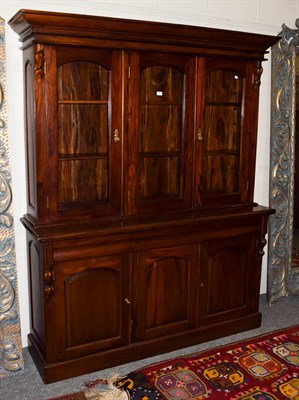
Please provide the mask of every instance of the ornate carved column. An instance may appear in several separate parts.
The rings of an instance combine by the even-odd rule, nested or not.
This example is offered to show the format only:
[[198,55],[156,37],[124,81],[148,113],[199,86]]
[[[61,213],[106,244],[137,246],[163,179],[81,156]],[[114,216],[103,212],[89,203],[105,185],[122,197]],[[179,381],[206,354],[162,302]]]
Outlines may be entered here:
[[21,339],[20,332],[19,309],[18,304],[17,279],[14,232],[13,221],[13,214],[11,188],[11,179],[9,157],[8,124],[8,120],[6,98],[6,69],[4,20],[0,17],[0,378],[23,370],[23,360]]
[[[269,223],[268,248],[268,297],[269,303],[274,303],[284,296],[299,294],[299,266],[293,262],[293,231],[294,209],[294,182],[295,166],[295,139],[296,131],[295,127],[296,67],[296,56],[299,44],[299,18],[295,24],[297,29],[290,29],[284,23],[280,35],[281,39],[272,49],[272,98],[270,172],[270,195],[269,206],[277,210],[275,214],[270,216]],[[298,135],[296,145],[298,145]]]

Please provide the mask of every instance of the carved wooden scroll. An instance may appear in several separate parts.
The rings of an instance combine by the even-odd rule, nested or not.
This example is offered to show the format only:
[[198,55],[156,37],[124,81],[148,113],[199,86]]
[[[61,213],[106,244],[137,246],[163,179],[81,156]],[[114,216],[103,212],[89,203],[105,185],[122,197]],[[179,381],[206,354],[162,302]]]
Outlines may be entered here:
[[276,209],[276,214],[270,217],[269,237],[268,274],[268,297],[269,303],[275,302],[283,296],[299,294],[299,267],[294,264],[292,255],[293,249],[293,226],[294,204],[294,175],[295,171],[294,164],[295,157],[294,153],[295,145],[295,87],[296,55],[299,42],[299,18],[296,22],[297,29],[291,30],[285,24],[280,35],[282,39],[272,49],[272,99],[270,171],[270,207]]

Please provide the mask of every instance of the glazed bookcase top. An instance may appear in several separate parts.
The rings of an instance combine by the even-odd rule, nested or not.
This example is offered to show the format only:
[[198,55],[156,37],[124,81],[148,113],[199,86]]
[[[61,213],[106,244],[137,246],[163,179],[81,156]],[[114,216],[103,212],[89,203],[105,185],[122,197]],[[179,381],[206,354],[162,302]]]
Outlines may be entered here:
[[23,42],[26,100],[26,125],[28,165],[28,213],[41,224],[60,221],[69,221],[124,218],[128,216],[151,215],[155,218],[162,213],[166,213],[249,205],[254,206],[253,200],[259,87],[263,60],[268,48],[278,41],[277,37],[257,34],[174,24],[30,10],[21,10],[8,22]]

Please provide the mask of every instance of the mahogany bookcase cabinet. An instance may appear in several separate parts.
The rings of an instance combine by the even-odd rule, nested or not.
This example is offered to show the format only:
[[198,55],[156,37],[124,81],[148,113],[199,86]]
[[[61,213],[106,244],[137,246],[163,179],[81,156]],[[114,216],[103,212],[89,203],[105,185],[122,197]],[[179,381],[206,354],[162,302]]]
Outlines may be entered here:
[[28,195],[28,210],[22,221],[27,231],[31,316],[30,351],[45,382],[51,382],[176,349],[260,326],[259,299],[261,266],[268,216],[274,211],[253,203],[260,77],[265,53],[279,38],[272,36],[171,24],[27,10],[20,10],[10,21],[11,28],[19,34],[24,56]]

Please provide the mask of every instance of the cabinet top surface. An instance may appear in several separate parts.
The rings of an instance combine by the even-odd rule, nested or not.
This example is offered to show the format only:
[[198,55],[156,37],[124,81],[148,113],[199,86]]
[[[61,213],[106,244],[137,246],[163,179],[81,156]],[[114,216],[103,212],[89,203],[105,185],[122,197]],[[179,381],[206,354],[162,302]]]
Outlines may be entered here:
[[217,224],[222,223],[229,225],[232,220],[238,220],[241,227],[246,219],[253,222],[255,217],[259,218],[263,216],[267,217],[271,214],[275,213],[275,210],[262,206],[256,205],[254,206],[236,207],[213,210],[207,210],[199,212],[186,212],[176,213],[176,218],[171,214],[158,217],[153,220],[152,216],[120,218],[98,221],[83,221],[75,223],[63,223],[39,225],[28,215],[21,219],[23,223],[29,231],[39,236],[41,240],[56,239],[63,239],[80,237],[98,235],[109,235],[117,233],[132,233],[145,230],[168,229],[173,230],[181,226],[187,227],[196,226],[214,226],[217,230]]
[[52,44],[89,45],[93,47],[102,46],[116,48],[137,49],[142,45],[143,49],[153,50],[158,46],[166,51],[178,51],[202,54],[209,54],[209,51],[230,52],[232,56],[236,52],[242,57],[257,59],[263,58],[266,50],[278,41],[279,37],[274,36],[226,30],[185,25],[104,17],[30,10],[20,10],[9,22],[13,30],[20,35],[20,41],[24,43],[24,47],[36,42]]

